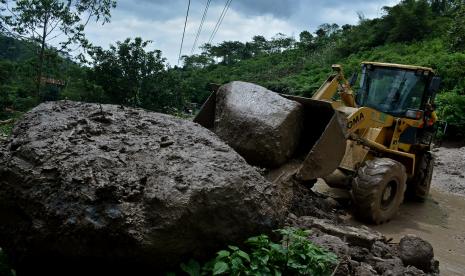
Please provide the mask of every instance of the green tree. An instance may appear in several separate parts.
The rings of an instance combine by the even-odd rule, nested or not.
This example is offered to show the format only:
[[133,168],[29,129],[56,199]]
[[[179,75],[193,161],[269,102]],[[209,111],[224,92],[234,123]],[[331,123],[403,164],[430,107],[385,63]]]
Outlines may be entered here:
[[402,0],[400,4],[392,7],[385,7],[383,8],[387,14],[384,18],[384,26],[383,31],[388,32],[388,42],[402,42],[422,39],[431,32],[432,26],[431,17],[432,19],[432,12],[429,3],[425,0]]
[[13,76],[14,75],[15,67],[13,63],[8,61],[0,61],[0,114],[2,113],[4,109],[10,106],[12,106],[15,99],[15,95],[12,90],[11,86],[7,84]]
[[314,38],[312,34],[308,31],[302,31],[299,35],[299,40],[298,47],[302,49],[309,50],[313,49],[315,45],[314,44]]
[[238,41],[224,41],[218,45],[214,46],[211,47],[211,51],[210,53],[215,57],[221,59],[221,63],[224,64],[232,64],[240,60],[244,59],[244,50],[245,46],[242,42]]
[[104,50],[100,47],[96,47],[90,52],[93,60],[92,78],[96,84],[102,87],[105,94],[104,100],[111,103],[143,107],[148,109],[168,112],[173,107],[180,109],[183,105],[184,98],[181,92],[182,85],[178,74],[175,70],[167,71],[165,65],[165,60],[162,56],[161,51],[157,50],[150,51],[146,49],[152,41],[143,41],[140,37],[133,40],[129,38],[122,42],[117,42],[116,46],[111,45],[109,50]]
[[269,52],[270,50],[270,44],[265,37],[260,35],[257,35],[252,38],[252,43],[251,41],[252,47],[252,52],[254,56],[260,55],[260,54]]
[[73,45],[89,46],[89,42],[85,39],[84,30],[86,25],[93,18],[97,21],[101,21],[106,24],[110,19],[110,10],[116,6],[116,0],[18,0],[14,1],[6,0],[1,0],[0,4],[3,11],[0,19],[1,31],[16,38],[28,40],[38,47],[37,57],[36,74],[37,96],[39,96],[41,87],[41,82],[45,60],[47,56],[47,50],[50,44],[58,45],[58,52],[68,53]]
[[460,6],[454,17],[454,20],[450,29],[448,36],[450,45],[453,50],[458,51],[465,51],[465,4]]
[[202,53],[197,55],[186,56],[188,55],[182,56],[182,57],[184,68],[188,69],[201,68],[205,68],[205,67],[214,63],[214,59],[209,55],[205,52]]
[[280,52],[293,48],[295,44],[295,39],[286,35],[282,33],[278,33],[273,37],[272,38],[270,42],[272,52]]

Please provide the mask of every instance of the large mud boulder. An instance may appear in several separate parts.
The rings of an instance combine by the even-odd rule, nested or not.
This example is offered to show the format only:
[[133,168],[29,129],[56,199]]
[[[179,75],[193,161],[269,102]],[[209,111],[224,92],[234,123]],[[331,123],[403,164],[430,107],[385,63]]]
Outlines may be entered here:
[[49,269],[67,262],[74,264],[79,260],[79,267],[70,268],[68,273],[87,264],[108,264],[110,268],[115,269],[127,263],[138,263],[131,268],[149,267],[159,269],[175,266],[186,256],[197,257],[223,246],[244,241],[247,236],[278,228],[283,216],[285,198],[272,183],[267,181],[239,155],[211,132],[194,123],[166,115],[110,105],[91,104],[63,101],[43,104],[30,111],[16,126],[8,142],[3,144],[0,153],[0,244],[15,260],[23,263],[18,268],[36,270],[35,266],[23,264],[32,261]]
[[243,82],[235,81],[220,87],[217,93],[216,110],[214,128],[214,132],[245,158],[250,164],[268,167],[276,167],[287,161],[294,153],[299,142],[303,121],[303,108],[299,103],[284,98],[276,93],[254,84]]

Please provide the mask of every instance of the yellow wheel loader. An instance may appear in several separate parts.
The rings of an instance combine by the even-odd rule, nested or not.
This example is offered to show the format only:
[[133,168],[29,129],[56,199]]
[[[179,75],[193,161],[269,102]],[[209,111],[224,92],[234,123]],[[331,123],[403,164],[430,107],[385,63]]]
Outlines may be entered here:
[[[344,188],[350,190],[356,216],[360,219],[378,224],[388,221],[395,215],[406,194],[423,201],[429,193],[433,166],[433,158],[430,152],[430,148],[434,124],[437,119],[434,110],[434,99],[440,84],[440,79],[431,68],[417,66],[371,62],[362,62],[357,95],[353,95],[352,88],[358,79],[358,74],[354,74],[349,81],[345,78],[341,65],[332,65],[333,72],[312,98],[308,98],[286,95],[281,96],[301,104],[304,108],[303,129],[298,146],[292,160],[280,167],[271,169],[269,175],[277,175],[275,171],[291,170],[294,178],[304,183],[313,183],[318,178],[323,178],[330,187]],[[215,124],[216,92],[213,92],[194,120],[206,128],[213,129]]]

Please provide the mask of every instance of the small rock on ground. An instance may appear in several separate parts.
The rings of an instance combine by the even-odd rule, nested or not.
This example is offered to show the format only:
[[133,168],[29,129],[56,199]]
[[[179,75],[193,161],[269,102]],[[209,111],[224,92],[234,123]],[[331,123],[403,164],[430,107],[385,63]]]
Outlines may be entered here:
[[408,235],[403,237],[400,241],[399,246],[399,251],[400,257],[405,265],[409,265],[414,266],[428,273],[431,269],[431,266],[434,256],[433,248],[430,243],[414,235]]

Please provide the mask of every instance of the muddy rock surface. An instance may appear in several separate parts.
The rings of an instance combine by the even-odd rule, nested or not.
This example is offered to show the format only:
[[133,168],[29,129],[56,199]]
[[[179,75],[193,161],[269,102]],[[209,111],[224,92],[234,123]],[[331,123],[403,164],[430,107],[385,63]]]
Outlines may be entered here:
[[[410,275],[414,276],[427,275],[439,275],[439,265],[432,255],[422,255],[424,259],[421,263],[407,261],[406,255],[415,258],[412,254],[416,254],[418,248],[407,248],[404,243],[398,244],[390,242],[387,238],[380,233],[365,226],[355,227],[333,219],[327,219],[317,218],[310,216],[301,216],[288,219],[288,224],[295,227],[311,229],[312,233],[310,239],[323,248],[334,253],[338,256],[338,263],[335,269],[334,275],[356,275],[360,276],[385,275],[393,276]],[[415,237],[416,244],[430,244],[423,240]],[[412,236],[406,236],[404,241],[411,240]]]
[[433,149],[433,154],[435,157],[435,162],[432,181],[432,187],[446,192],[459,194],[461,195],[465,195],[465,146],[461,147],[442,147]]
[[269,167],[276,167],[284,163],[293,155],[299,142],[302,125],[303,108],[299,103],[283,98],[276,93],[254,84],[243,82],[235,81],[221,87],[217,93],[216,111],[214,127],[215,133],[244,157],[250,164]]
[[[39,267],[26,264],[31,262],[47,268],[78,260],[80,269],[94,260],[99,264],[111,263],[115,270],[119,264],[136,263],[132,268],[177,266],[184,256],[202,258],[202,254],[231,244],[243,242],[249,236],[279,227],[285,208],[285,190],[266,180],[240,156],[211,132],[194,123],[166,115],[110,105],[91,104],[62,101],[42,104],[31,111],[15,127],[7,142],[0,145],[0,244],[16,262],[18,268],[35,270]],[[77,268],[70,265],[68,272]]]
[[340,237],[324,234],[323,235],[314,237],[312,240],[314,244],[319,245],[319,246],[336,254],[339,258],[343,257],[349,253],[349,248],[346,242],[344,242]]

